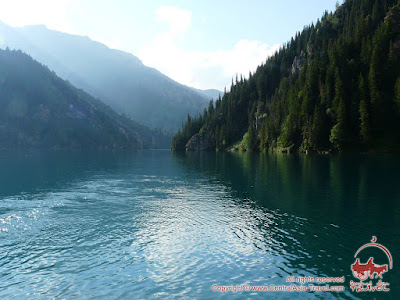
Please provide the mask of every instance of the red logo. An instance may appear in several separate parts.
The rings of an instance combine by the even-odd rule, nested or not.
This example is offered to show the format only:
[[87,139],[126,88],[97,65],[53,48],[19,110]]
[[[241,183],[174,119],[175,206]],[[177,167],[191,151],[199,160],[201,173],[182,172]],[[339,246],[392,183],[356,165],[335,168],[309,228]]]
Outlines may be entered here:
[[360,261],[358,257],[356,261],[352,266],[351,270],[352,269],[354,277],[358,278],[362,281],[366,280],[369,276],[372,280],[374,278],[374,274],[376,274],[376,278],[380,277],[381,279],[382,277],[382,273],[383,273],[387,272],[388,268],[387,269],[388,265],[386,264],[382,266],[374,263],[373,261],[373,257],[370,257],[367,263],[365,264],[360,264]]
[[[357,292],[368,291],[389,291],[390,289],[386,287],[390,284],[382,281],[383,278],[382,275],[388,271],[388,269],[393,269],[393,260],[392,256],[390,252],[387,248],[380,244],[376,243],[377,238],[373,236],[370,243],[368,243],[359,248],[355,254],[356,261],[351,265],[351,269],[354,277],[360,280],[360,282],[351,281],[350,286],[352,290]],[[382,250],[386,255],[388,259],[389,264],[381,265],[374,263],[374,257],[370,257],[366,263],[361,263],[359,258],[357,258],[358,254],[364,249],[369,247],[373,247]],[[378,279],[379,277],[379,281],[374,285],[372,281],[374,279]],[[368,282],[362,282],[369,278],[372,279]]]

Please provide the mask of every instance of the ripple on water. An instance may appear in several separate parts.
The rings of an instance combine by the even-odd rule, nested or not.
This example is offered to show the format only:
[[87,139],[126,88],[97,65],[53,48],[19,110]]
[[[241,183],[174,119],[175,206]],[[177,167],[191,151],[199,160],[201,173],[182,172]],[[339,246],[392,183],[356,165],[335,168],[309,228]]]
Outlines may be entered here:
[[[2,199],[0,219],[0,240],[3,251],[0,266],[8,271],[1,274],[0,296],[12,296],[25,298],[45,296],[67,298],[128,297],[160,297],[207,296],[212,284],[228,285],[233,284],[282,284],[282,280],[289,275],[316,276],[319,271],[313,262],[315,254],[309,252],[309,246],[302,235],[314,232],[321,235],[307,219],[260,207],[250,199],[235,198],[231,190],[217,181],[197,180],[195,184],[177,178],[149,176],[109,177],[102,175],[83,182],[75,182],[63,190],[29,195],[22,198],[13,197]],[[332,230],[340,230],[331,224]]]

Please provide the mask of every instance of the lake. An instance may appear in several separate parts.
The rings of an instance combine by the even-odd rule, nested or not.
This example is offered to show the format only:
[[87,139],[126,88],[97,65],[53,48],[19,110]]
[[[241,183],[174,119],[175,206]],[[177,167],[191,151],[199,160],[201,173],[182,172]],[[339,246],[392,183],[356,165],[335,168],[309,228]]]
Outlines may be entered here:
[[[325,156],[321,155],[279,155],[252,153],[173,153],[161,150],[143,151],[114,152],[44,151],[0,151],[0,298],[36,299],[47,298],[112,299],[155,298],[222,298],[233,299],[274,297],[287,299],[298,298],[400,298],[400,233],[400,156],[385,154],[367,155],[353,154]],[[350,267],[354,262],[356,251],[373,237],[391,251],[395,267],[383,275],[383,281],[390,283],[390,292],[351,292],[349,285],[353,277]],[[272,292],[254,291],[220,292],[211,289],[224,286],[273,286],[291,285],[286,280],[290,277],[344,277],[345,292]],[[387,262],[387,256],[371,247],[358,256],[364,264],[371,255],[379,265]]]

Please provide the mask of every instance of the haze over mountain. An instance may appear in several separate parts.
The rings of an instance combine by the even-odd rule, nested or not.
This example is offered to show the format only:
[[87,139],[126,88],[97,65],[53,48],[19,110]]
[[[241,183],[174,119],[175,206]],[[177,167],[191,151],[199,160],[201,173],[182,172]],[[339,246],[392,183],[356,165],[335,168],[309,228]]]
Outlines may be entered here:
[[42,25],[29,26],[14,28],[0,22],[0,48],[20,49],[55,71],[57,75],[97,97],[117,111],[126,114],[139,122],[154,128],[160,128],[170,132],[176,130],[187,117],[187,114],[195,114],[203,110],[208,104],[211,95],[217,95],[217,91],[201,91],[179,84],[155,69],[147,67],[136,57],[128,53],[110,48],[98,42],[93,41],[87,37],[72,35],[48,29]]
[[32,147],[49,148],[82,148],[87,149],[100,148],[107,149],[130,148],[138,149],[145,148],[168,148],[170,139],[166,136],[137,123],[115,112],[108,106],[81,90],[77,89],[67,82],[20,50],[14,51],[0,49],[0,148]]
[[215,100],[219,98],[219,96],[222,96],[223,94],[224,93],[220,91],[215,89],[208,89],[204,90],[193,88],[194,90],[203,95],[208,99],[212,99]]

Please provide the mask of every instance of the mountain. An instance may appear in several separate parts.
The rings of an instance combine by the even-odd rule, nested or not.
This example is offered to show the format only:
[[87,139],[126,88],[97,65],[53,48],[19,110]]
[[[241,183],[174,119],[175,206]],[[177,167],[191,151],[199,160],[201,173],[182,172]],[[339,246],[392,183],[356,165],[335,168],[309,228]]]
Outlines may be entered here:
[[310,152],[355,151],[400,151],[400,0],[347,0],[332,13],[325,12],[321,19],[315,25],[307,26],[280,49],[246,79],[236,78],[229,91],[210,105],[204,113],[188,119],[182,128],[173,138],[172,148],[176,150],[224,150],[233,149],[289,152],[293,151]]
[[77,87],[82,89],[99,98],[118,112],[123,113],[144,124],[153,128],[160,128],[171,132],[176,131],[189,114],[195,114],[201,111],[208,105],[209,97],[195,91],[191,88],[180,84],[167,77],[155,69],[145,66],[137,57],[125,52],[109,48],[102,44],[91,40],[87,37],[72,35],[48,29],[44,25],[29,26],[14,28],[0,22],[0,47],[4,48],[19,49],[27,53],[56,72],[58,76],[69,81]]
[[159,132],[154,131],[127,118],[116,113],[109,107],[85,92],[74,87],[69,83],[56,76],[56,74],[21,51],[12,51],[0,49],[0,148],[34,147],[53,148],[101,148],[105,149],[128,148],[159,148],[169,146],[170,139]]
[[218,99],[219,96],[223,94],[224,93],[220,91],[215,89],[209,89],[203,90],[194,88],[192,89],[204,96],[208,99],[214,99],[214,100]]

